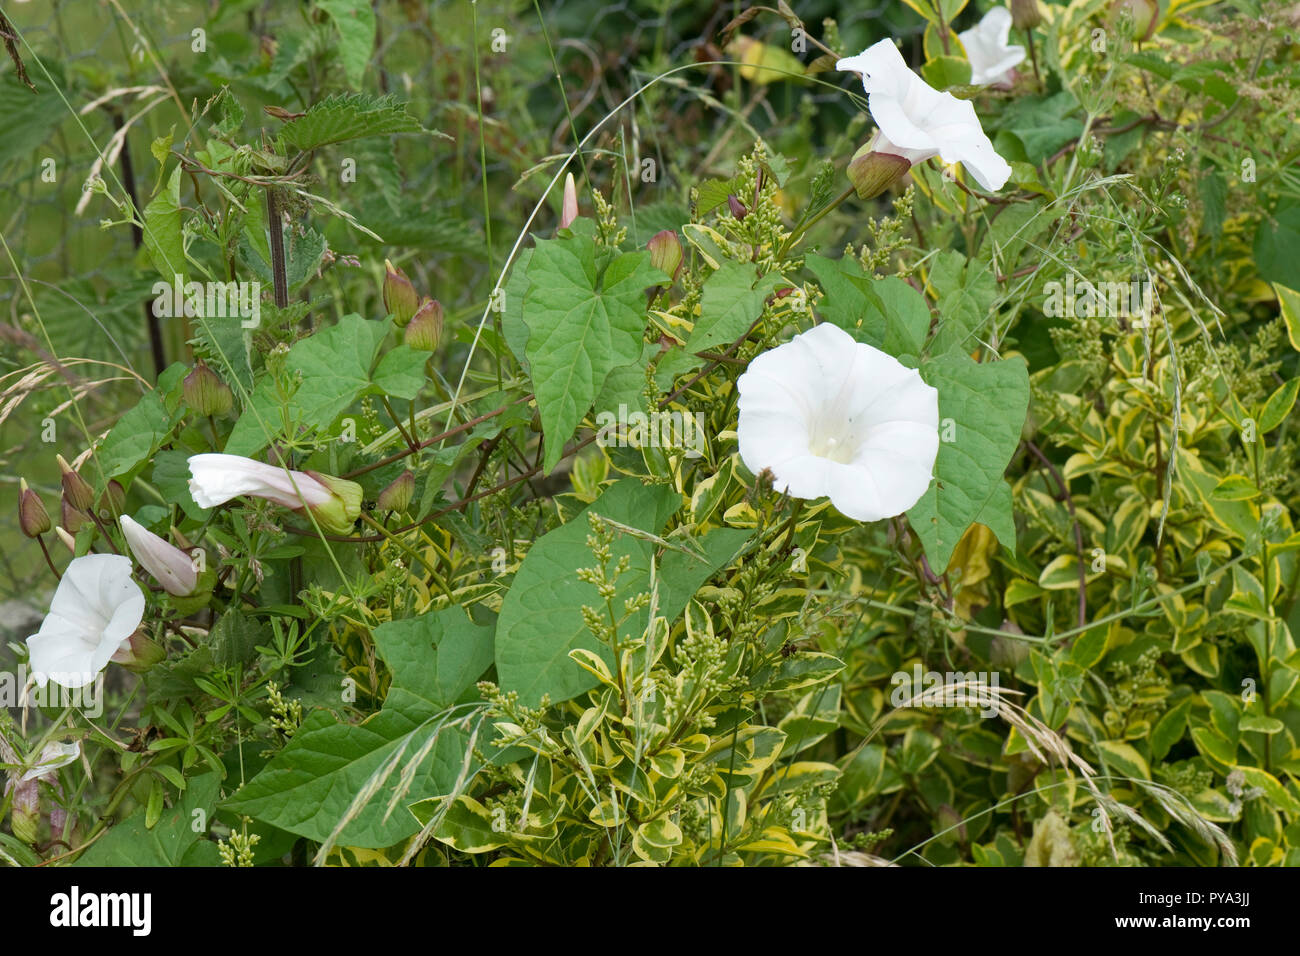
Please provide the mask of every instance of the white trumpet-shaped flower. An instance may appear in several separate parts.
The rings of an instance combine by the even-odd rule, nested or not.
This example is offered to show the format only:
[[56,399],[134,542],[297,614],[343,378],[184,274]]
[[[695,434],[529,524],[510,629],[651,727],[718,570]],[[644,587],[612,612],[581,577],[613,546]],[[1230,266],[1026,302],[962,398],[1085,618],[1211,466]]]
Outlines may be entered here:
[[868,107],[879,128],[869,147],[871,151],[900,156],[914,164],[938,155],[945,164],[962,163],[984,189],[997,190],[1004,186],[1011,173],[1010,166],[995,150],[984,132],[972,104],[949,93],[936,91],[908,67],[892,40],[886,39],[878,42],[862,53],[836,62],[837,70],[859,73],[868,96]]
[[37,758],[35,765],[28,769],[19,779],[20,784],[44,778],[54,780],[52,776],[57,770],[78,760],[81,754],[80,740],[67,743],[55,741],[45,745]]
[[915,504],[929,486],[938,449],[938,394],[918,373],[876,348],[860,343],[834,324],[822,324],[755,358],[739,380],[739,450],[745,465],[756,474],[767,468],[773,475],[775,490],[804,500],[828,496],[840,513],[857,520],[872,521],[900,514]]
[[361,486],[353,482],[313,472],[293,471],[239,456],[217,453],[192,455],[188,460],[191,476],[188,486],[194,501],[202,508],[215,507],[241,495],[264,498],[284,507],[298,511],[309,509],[325,530],[340,533],[348,531],[359,515],[362,495]]
[[991,9],[977,25],[958,34],[972,69],[971,83],[975,85],[988,85],[1009,82],[1009,74],[1026,56],[1025,47],[1008,43],[1013,23],[1011,11],[1002,5]]
[[50,681],[67,688],[77,688],[91,683],[115,655],[129,646],[129,640],[143,619],[146,597],[131,577],[132,565],[130,559],[119,555],[92,554],[72,559],[62,577],[51,602],[50,610],[37,633],[27,638],[31,669],[38,684],[43,687]]
[[171,595],[181,597],[192,595],[197,588],[198,575],[191,556],[148,530],[128,516],[123,515],[120,520],[122,531],[131,552],[142,567]]

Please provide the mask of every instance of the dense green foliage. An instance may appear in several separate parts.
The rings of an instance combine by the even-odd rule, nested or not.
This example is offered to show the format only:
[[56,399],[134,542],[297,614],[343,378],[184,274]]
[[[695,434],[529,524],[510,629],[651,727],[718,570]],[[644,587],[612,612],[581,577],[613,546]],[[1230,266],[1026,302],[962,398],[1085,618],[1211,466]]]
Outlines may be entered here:
[[[8,269],[0,416],[7,473],[30,481],[77,553],[128,553],[121,515],[204,557],[197,586],[178,597],[139,571],[149,601],[141,630],[166,656],[110,673],[103,715],[50,706],[0,725],[0,759],[15,780],[54,741],[80,741],[80,759],[44,776],[35,815],[6,790],[0,861],[100,864],[583,865],[1295,865],[1300,862],[1300,540],[1292,410],[1300,387],[1300,158],[1297,14],[1282,2],[1166,0],[1145,23],[1143,3],[1042,2],[1042,23],[1012,38],[1034,47],[1008,86],[974,87],[959,37],[988,7],[959,0],[907,0],[868,20],[819,4],[702,16],[696,5],[632,1],[592,27],[593,4],[434,4],[315,0],[285,22],[266,23],[256,2],[168,14],[169,46],[116,4],[103,15],[133,38],[130,57],[77,60],[35,37],[17,46],[35,93],[13,71],[0,78],[0,169],[26,203],[4,235]],[[870,523],[778,491],[739,457],[737,380],[754,359],[821,322],[892,356],[937,390],[940,440],[932,484],[904,514]],[[894,35],[928,83],[969,99],[1012,177],[996,192],[934,158],[884,192],[859,200],[845,169],[874,129],[857,74],[834,72],[835,59]],[[94,135],[71,114],[101,96],[128,120],[133,186],[115,157],[93,169],[64,168],[107,237],[81,263],[23,257],[59,226],[38,199],[43,158],[59,139]],[[359,484],[359,509],[290,511],[262,497],[201,508],[190,488],[189,458],[217,451]],[[179,282],[261,284],[254,309],[163,317],[153,343],[141,309]],[[23,538],[10,527],[12,595],[48,590],[70,556],[56,534]],[[54,455],[73,461],[95,504],[70,511]],[[1083,289],[1149,289],[1147,304],[1128,310]],[[9,635],[7,669],[28,658],[23,633]],[[562,208],[566,173],[576,178],[577,219]]]

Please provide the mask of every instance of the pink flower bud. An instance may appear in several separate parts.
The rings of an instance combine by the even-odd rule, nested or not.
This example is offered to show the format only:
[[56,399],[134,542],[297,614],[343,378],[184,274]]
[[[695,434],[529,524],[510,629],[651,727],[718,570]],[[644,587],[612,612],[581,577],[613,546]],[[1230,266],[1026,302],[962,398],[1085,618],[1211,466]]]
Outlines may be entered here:
[[559,226],[563,228],[568,228],[579,215],[576,187],[572,174],[568,173],[565,180]]
[[444,311],[440,303],[436,300],[425,298],[419,309],[411,319],[404,332],[404,343],[414,349],[426,351],[436,351],[441,338],[444,322]]
[[675,281],[680,275],[683,259],[683,249],[676,232],[671,230],[664,230],[655,234],[647,243],[647,247],[651,255],[651,263],[657,268]]
[[198,575],[190,555],[173,546],[135,521],[130,516],[122,515],[120,525],[129,548],[138,563],[170,594],[180,597],[188,597],[196,592]]

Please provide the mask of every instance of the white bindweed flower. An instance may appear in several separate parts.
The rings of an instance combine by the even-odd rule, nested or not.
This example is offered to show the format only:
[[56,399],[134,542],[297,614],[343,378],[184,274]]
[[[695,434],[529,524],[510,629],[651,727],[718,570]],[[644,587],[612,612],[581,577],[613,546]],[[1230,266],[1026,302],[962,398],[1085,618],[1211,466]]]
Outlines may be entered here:
[[868,107],[879,128],[869,148],[873,152],[897,155],[914,164],[938,155],[947,164],[962,163],[984,189],[997,190],[1004,186],[1011,173],[1010,166],[995,150],[983,130],[972,104],[949,93],[936,91],[908,67],[892,40],[886,39],[878,42],[862,53],[836,62],[837,70],[859,73],[868,96]]
[[215,507],[241,495],[263,498],[295,511],[310,509],[325,530],[341,534],[349,531],[360,513],[362,490],[356,483],[313,472],[293,471],[239,456],[215,453],[193,455],[188,461],[191,478],[188,483],[193,500],[202,508]]
[[27,638],[31,669],[38,684],[43,687],[50,681],[68,688],[82,687],[92,682],[113,656],[124,649],[144,617],[145,595],[131,577],[132,565],[130,559],[119,555],[91,554],[72,559],[60,580],[47,615],[37,633]]
[[839,511],[850,518],[869,522],[900,514],[915,504],[929,486],[938,449],[938,393],[918,375],[884,352],[857,341],[840,328],[826,322],[755,358],[739,380],[739,451],[746,466],[755,473],[770,469],[776,490],[804,500],[827,496]]
[[1024,46],[1008,44],[1013,23],[1012,12],[1005,7],[999,6],[991,9],[976,26],[957,34],[965,50],[972,72],[971,83],[975,85],[990,85],[1010,82],[1010,72],[1025,59],[1026,53]]
[[131,552],[142,567],[171,595],[181,597],[193,595],[197,588],[198,576],[191,556],[148,530],[128,516],[123,515],[120,520],[122,531]]
[[54,779],[51,775],[57,770],[78,760],[81,754],[81,746],[79,740],[70,743],[50,742],[44,746],[34,766],[27,770],[19,779],[20,783],[33,781],[43,777],[48,780]]

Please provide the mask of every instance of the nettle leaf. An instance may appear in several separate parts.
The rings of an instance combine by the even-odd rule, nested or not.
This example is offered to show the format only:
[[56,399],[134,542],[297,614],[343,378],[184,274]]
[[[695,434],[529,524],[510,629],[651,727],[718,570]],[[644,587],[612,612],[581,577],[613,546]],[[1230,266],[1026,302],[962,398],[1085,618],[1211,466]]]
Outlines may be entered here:
[[647,303],[644,290],[669,278],[651,265],[649,253],[643,251],[600,257],[589,227],[562,238],[538,241],[528,264],[523,320],[529,331],[526,349],[546,440],[545,470],[549,472],[562,457],[564,445],[576,429],[613,369],[636,362],[641,353]]
[[805,262],[816,277],[825,295],[818,308],[823,317],[846,331],[858,341],[882,350],[913,367],[917,364],[931,322],[931,313],[923,297],[903,280],[896,277],[877,279],[867,275],[856,260],[845,258],[834,260],[810,254]]
[[1018,444],[1028,408],[1029,388],[1027,368],[1019,358],[977,363],[964,354],[949,354],[921,365],[922,378],[938,389],[941,439],[951,434],[952,440],[941,440],[932,484],[907,514],[922,543],[929,562],[936,574],[946,569],[957,544],[971,523],[978,520],[994,531],[1002,545],[1015,549],[1011,504],[1003,474]]
[[665,356],[658,366],[657,375],[661,385],[667,385],[677,376],[700,367],[704,361],[696,353],[733,342],[746,332],[761,316],[766,300],[784,283],[779,273],[771,272],[756,277],[754,265],[723,260],[703,284],[699,316],[684,347]]
[[307,151],[327,145],[365,137],[423,132],[424,128],[417,119],[406,112],[406,106],[393,96],[378,97],[357,93],[330,96],[313,105],[303,115],[284,124],[277,139],[281,146]]
[[[327,242],[324,236],[309,227],[300,233],[296,230],[287,231],[284,237],[284,246],[286,270],[286,287],[289,294],[294,294],[318,273],[321,262],[327,250]],[[269,239],[255,243],[249,236],[253,233],[267,234],[258,222],[258,226],[249,225],[241,239],[239,250],[241,260],[265,287],[274,286]]]
[[218,866],[219,858],[215,843],[202,838],[206,830],[194,831],[195,813],[201,813],[204,820],[210,819],[219,794],[220,775],[214,772],[188,779],[182,798],[169,810],[165,810],[152,827],[145,826],[146,808],[140,808],[93,843],[76,861],[75,866],[98,867],[141,866]]
[[376,16],[369,0],[315,0],[316,6],[328,14],[339,35],[338,56],[344,68],[349,84],[355,87],[360,85],[373,51],[376,28]]
[[949,250],[937,254],[929,272],[929,283],[936,293],[937,305],[940,318],[931,348],[931,354],[939,355],[952,350],[971,351],[978,345],[977,332],[985,324],[997,295],[996,282],[987,264],[974,260],[969,260],[959,252]]

